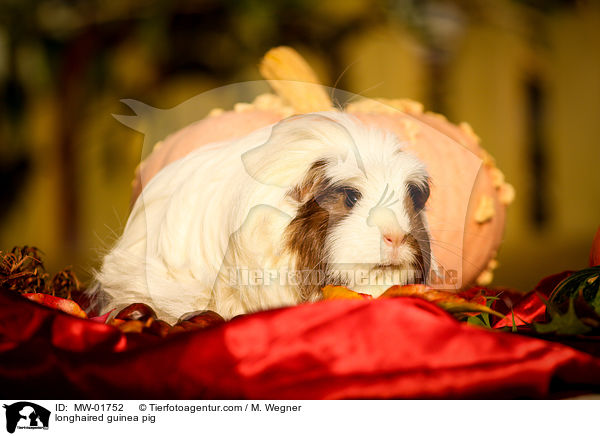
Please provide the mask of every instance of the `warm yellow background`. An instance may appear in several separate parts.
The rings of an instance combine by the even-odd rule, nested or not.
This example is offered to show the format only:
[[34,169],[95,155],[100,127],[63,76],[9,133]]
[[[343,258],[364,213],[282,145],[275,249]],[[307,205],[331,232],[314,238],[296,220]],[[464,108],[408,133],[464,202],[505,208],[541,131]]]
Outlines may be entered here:
[[[337,86],[370,97],[408,97],[431,104],[431,76],[427,59],[427,41],[406,15],[410,2],[337,1],[329,2],[282,2],[276,7],[243,1],[244,6],[216,6],[211,2],[174,2],[116,2],[93,11],[55,1],[41,1],[24,20],[38,30],[16,22],[12,8],[0,9],[5,19],[0,22],[0,80],[17,77],[25,94],[23,112],[17,119],[9,117],[4,99],[0,123],[0,158],[7,162],[22,151],[30,158],[30,170],[23,179],[0,189],[18,189],[18,200],[6,205],[0,229],[0,250],[19,244],[36,245],[45,251],[51,272],[70,263],[85,279],[120,231],[127,217],[131,177],[140,157],[143,137],[118,123],[110,114],[128,112],[118,101],[122,98],[135,98],[161,108],[169,108],[207,90],[237,81],[259,79],[255,63],[269,47],[287,43],[296,47],[317,70],[324,83],[333,86],[344,68],[348,67]],[[438,2],[462,11],[462,21],[445,48],[449,51],[442,78],[444,111],[452,122],[469,121],[518,193],[509,212],[504,244],[501,249],[495,284],[528,289],[542,276],[565,269],[581,268],[586,266],[591,239],[600,223],[600,8],[597,1],[543,10],[526,6],[524,1],[474,1]],[[544,96],[542,135],[548,174],[547,186],[549,209],[546,224],[538,227],[531,218],[532,176],[528,145],[531,132],[524,82],[530,75],[539,78]],[[188,26],[186,35],[199,35],[187,41],[192,59],[207,60],[202,67],[180,67],[172,57],[167,36],[182,29],[176,26]],[[67,54],[86,35],[97,42],[94,26],[108,34],[114,26],[127,29],[116,36],[101,36],[102,43],[82,48],[79,55]],[[194,17],[225,13],[228,27],[209,30],[194,27]],[[60,150],[66,133],[73,142],[73,174],[68,176]],[[76,213],[64,217],[65,183],[74,185]],[[300,7],[296,25],[275,23],[284,11]],[[165,21],[188,14],[193,18],[159,33]],[[81,62],[87,67],[73,79],[68,75],[70,59]],[[47,39],[60,41],[58,50],[49,50]]]

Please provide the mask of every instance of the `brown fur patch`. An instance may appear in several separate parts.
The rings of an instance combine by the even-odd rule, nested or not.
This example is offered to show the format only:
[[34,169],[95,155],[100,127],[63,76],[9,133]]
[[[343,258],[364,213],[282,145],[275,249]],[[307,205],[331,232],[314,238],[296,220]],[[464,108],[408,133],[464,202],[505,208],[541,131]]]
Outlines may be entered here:
[[431,263],[431,252],[429,235],[424,223],[422,215],[424,205],[429,195],[429,187],[423,194],[425,197],[416,199],[410,195],[410,191],[404,200],[404,204],[410,219],[411,232],[406,237],[406,244],[410,246],[415,255],[415,260],[412,265],[416,273],[421,277],[416,276],[415,283],[426,283]]
[[341,187],[333,185],[325,174],[326,161],[317,161],[311,167],[302,183],[291,190],[289,195],[300,204],[296,217],[291,221],[286,230],[284,236],[288,250],[297,258],[295,267],[299,274],[298,279],[303,301],[311,300],[320,295],[320,290],[325,284],[328,268],[326,248],[325,243],[329,228],[338,224],[351,210],[345,203],[345,195]]

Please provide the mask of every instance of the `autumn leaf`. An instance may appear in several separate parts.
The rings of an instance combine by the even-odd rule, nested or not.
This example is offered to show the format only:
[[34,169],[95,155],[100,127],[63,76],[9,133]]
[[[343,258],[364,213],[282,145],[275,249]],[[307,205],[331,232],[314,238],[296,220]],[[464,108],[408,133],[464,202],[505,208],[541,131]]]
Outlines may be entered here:
[[[386,290],[379,298],[412,297],[422,298],[435,304],[447,311],[454,314],[462,314],[470,312],[492,314],[496,316],[503,317],[503,315],[480,303],[468,300],[452,292],[436,290],[432,289],[425,285],[419,284],[411,285],[395,285]],[[323,288],[323,293],[324,299],[368,299],[372,298],[370,295],[357,293],[343,286],[334,286],[330,285]]]
[[536,332],[544,334],[551,333],[555,333],[561,335],[575,335],[584,334],[590,331],[592,329],[583,323],[576,314],[574,302],[574,298],[569,299],[569,306],[567,312],[563,314],[558,311],[551,303],[547,303],[548,312],[551,317],[551,322],[544,324],[538,323],[534,323],[533,326]]
[[372,295],[358,293],[347,288],[343,286],[326,285],[322,290],[324,299],[328,300],[341,299],[372,299]]

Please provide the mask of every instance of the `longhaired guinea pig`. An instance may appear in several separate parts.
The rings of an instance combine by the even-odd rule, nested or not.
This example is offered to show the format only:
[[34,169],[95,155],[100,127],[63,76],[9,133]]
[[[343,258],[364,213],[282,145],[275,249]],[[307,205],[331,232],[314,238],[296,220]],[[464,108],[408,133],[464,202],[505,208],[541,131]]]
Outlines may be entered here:
[[320,299],[322,285],[331,284],[346,285],[357,291],[377,296],[394,283],[425,282],[432,262],[428,228],[424,211],[429,194],[429,179],[424,164],[403,149],[399,139],[389,132],[364,125],[350,115],[336,112],[322,112],[291,117],[232,141],[206,145],[162,169],[147,185],[135,203],[122,236],[104,259],[92,290],[104,311],[141,301],[152,306],[161,318],[173,322],[183,313],[201,309],[211,309],[228,318],[245,313]]

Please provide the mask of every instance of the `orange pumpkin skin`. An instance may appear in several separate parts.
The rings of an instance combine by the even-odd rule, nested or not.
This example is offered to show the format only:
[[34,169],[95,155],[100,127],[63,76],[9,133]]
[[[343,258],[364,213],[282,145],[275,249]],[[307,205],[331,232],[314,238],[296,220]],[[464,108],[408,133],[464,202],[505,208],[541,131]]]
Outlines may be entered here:
[[[406,148],[426,163],[432,182],[431,196],[427,204],[427,212],[432,238],[432,252],[440,268],[442,279],[433,284],[435,288],[458,289],[468,287],[474,283],[487,284],[495,262],[494,258],[501,242],[505,219],[506,201],[501,201],[501,184],[494,180],[494,172],[498,172],[469,130],[452,124],[439,115],[423,113],[419,110],[403,111],[386,106],[385,110],[371,110],[371,105],[363,106],[355,105],[346,109],[364,123],[392,131],[406,144]],[[133,201],[138,197],[142,189],[160,169],[205,144],[244,136],[254,130],[274,123],[284,118],[284,114],[277,110],[255,110],[246,108],[241,112],[227,111],[215,116],[211,116],[184,128],[168,137],[156,146],[154,150],[139,166],[133,184]],[[491,212],[478,221],[475,217],[483,197],[487,198]]]

